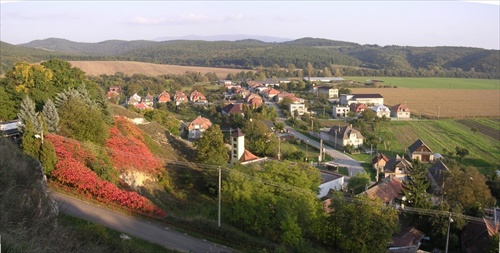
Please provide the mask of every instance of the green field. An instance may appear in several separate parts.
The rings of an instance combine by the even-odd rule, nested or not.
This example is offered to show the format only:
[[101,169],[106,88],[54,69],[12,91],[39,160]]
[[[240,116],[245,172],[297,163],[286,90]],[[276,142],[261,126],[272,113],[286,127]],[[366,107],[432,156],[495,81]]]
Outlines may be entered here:
[[456,78],[416,78],[394,77],[382,77],[352,76],[343,77],[347,80],[351,80],[365,83],[364,82],[369,79],[378,80],[383,81],[382,85],[386,85],[409,88],[425,88],[448,89],[473,89],[496,90],[500,89],[500,80],[496,79],[478,79]]
[[[500,168],[500,142],[496,139],[484,134],[479,131],[475,133],[469,128],[452,119],[448,120],[395,121],[393,121],[380,125],[376,131],[386,143],[380,146],[381,151],[393,158],[396,154],[402,155],[406,153],[406,148],[419,138],[431,148],[434,153],[439,153],[443,154],[447,151],[455,151],[456,146],[468,149],[470,154],[463,159],[463,164],[477,167],[483,171],[491,170]],[[487,119],[473,119],[478,123],[484,122],[487,124],[493,124],[495,120]]]

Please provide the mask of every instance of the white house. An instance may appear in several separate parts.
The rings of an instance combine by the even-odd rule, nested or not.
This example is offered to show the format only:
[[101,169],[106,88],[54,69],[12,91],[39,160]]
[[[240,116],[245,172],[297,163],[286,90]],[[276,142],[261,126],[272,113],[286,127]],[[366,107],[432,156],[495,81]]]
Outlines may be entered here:
[[401,104],[401,103],[392,107],[391,112],[391,116],[396,118],[399,119],[409,119],[410,117],[410,110],[405,104]]
[[307,110],[304,103],[291,103],[289,106],[289,110],[292,116],[293,114],[294,116],[294,112],[297,111],[299,116],[304,115],[304,114]]
[[373,110],[376,113],[377,117],[381,117],[380,118],[384,116],[387,118],[389,118],[391,113],[388,107],[384,106],[383,104],[379,104],[379,105],[374,106],[369,109]]
[[319,193],[316,198],[322,198],[326,196],[330,191],[331,190],[338,191],[342,190],[342,189],[344,182],[344,176],[334,173],[327,171],[321,171],[322,181],[319,187]]
[[345,118],[350,111],[350,107],[346,106],[342,106],[336,105],[337,106],[333,106],[333,110],[332,115],[334,118]]
[[379,94],[341,94],[340,97],[340,104],[343,105],[349,105],[353,103],[362,103],[366,105],[372,105],[383,104],[384,102],[384,97]]

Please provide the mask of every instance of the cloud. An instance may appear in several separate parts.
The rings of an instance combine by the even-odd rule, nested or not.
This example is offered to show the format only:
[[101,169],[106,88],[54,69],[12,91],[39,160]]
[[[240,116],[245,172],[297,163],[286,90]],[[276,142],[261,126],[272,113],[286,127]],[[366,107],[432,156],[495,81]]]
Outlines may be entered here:
[[190,13],[188,14],[171,17],[150,18],[144,17],[135,17],[132,21],[132,23],[143,25],[150,25],[171,24],[199,24],[216,23],[221,22],[242,20],[245,17],[241,14],[236,14],[225,16],[210,16],[199,14]]

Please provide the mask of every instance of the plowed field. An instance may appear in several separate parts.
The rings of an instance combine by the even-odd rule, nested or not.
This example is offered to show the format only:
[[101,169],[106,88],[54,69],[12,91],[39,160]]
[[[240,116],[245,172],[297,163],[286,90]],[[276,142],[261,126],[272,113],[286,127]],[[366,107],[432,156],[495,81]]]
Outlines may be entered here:
[[209,72],[215,72],[219,78],[224,79],[230,73],[234,74],[243,71],[250,71],[245,69],[212,68],[208,67],[183,66],[175,65],[156,64],[140,62],[118,61],[69,61],[73,66],[82,69],[87,75],[96,76],[104,74],[108,75],[112,75],[117,72],[121,72],[127,75],[140,74],[155,76],[169,74],[182,74],[188,71],[199,72],[202,74]]
[[458,120],[456,121],[472,129],[473,128],[477,129],[477,131],[499,141],[500,141],[500,130],[496,129],[493,128],[480,123],[472,120]]
[[426,89],[404,88],[355,88],[351,90],[353,94],[378,93],[384,97],[384,104],[387,106],[392,106],[399,103],[406,103],[413,115],[424,116],[431,118],[458,118],[456,119],[475,117],[500,117],[500,90],[480,90],[440,89]]

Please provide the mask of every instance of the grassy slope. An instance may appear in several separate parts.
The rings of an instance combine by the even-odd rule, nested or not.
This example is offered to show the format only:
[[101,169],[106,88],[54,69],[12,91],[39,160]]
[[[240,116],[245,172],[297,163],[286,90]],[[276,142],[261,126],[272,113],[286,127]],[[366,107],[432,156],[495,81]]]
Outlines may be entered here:
[[369,79],[381,80],[384,81],[381,85],[388,85],[401,87],[414,88],[425,88],[448,89],[475,89],[498,90],[500,87],[500,80],[496,79],[477,79],[455,78],[417,78],[395,77],[371,77],[363,76],[359,77],[349,76],[347,77],[343,77],[347,80],[351,80],[355,81],[364,82]]
[[450,151],[454,151],[456,146],[467,148],[471,153],[462,161],[466,165],[473,165],[484,169],[491,168],[498,168],[500,165],[500,143],[496,140],[489,137],[478,132],[474,133],[459,123],[453,120],[427,120],[423,121],[395,121],[388,123],[388,127],[381,127],[381,135],[383,139],[390,143],[385,147],[381,147],[381,150],[391,155],[406,153],[406,148],[419,138],[423,140],[435,153],[443,153],[444,149]]

